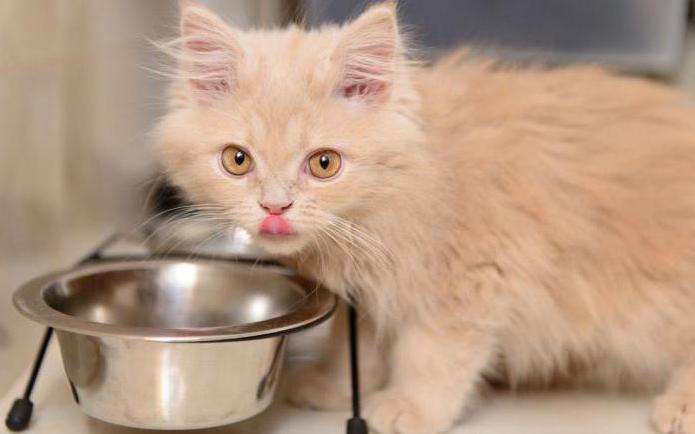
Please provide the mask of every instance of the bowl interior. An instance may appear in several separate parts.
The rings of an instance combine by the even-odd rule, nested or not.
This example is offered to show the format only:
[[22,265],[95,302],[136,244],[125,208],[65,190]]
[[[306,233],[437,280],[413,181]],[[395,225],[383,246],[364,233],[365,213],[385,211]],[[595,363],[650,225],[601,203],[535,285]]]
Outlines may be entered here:
[[174,329],[191,329],[234,326],[267,320],[291,313],[301,305],[307,296],[301,286],[282,274],[265,271],[261,268],[247,267],[218,266],[185,262],[156,266],[99,270],[88,273],[68,275],[60,282],[46,287],[43,292],[44,301],[53,309],[85,321],[129,327],[144,327]]

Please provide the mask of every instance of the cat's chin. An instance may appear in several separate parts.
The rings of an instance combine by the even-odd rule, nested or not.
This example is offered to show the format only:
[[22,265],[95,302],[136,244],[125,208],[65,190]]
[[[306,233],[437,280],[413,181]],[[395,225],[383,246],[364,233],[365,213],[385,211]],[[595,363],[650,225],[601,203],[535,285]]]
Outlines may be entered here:
[[304,237],[296,234],[290,235],[260,235],[260,234],[255,237],[255,241],[258,246],[259,247],[271,255],[277,255],[288,256],[298,252],[304,247],[305,243]]

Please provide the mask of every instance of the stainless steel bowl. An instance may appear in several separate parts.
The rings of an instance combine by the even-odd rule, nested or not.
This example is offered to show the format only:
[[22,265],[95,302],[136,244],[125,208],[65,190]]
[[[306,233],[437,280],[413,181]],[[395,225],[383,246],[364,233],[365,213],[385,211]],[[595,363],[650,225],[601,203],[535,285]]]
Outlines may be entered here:
[[274,394],[286,345],[286,334],[318,323],[330,316],[335,307],[335,298],[323,289],[278,267],[261,267],[214,260],[190,261],[153,260],[100,263],[44,276],[25,284],[14,295],[15,306],[29,318],[55,328],[59,340],[65,370],[75,393],[75,399],[87,414],[107,422],[139,428],[168,429],[192,429],[223,425],[248,418],[267,408]]

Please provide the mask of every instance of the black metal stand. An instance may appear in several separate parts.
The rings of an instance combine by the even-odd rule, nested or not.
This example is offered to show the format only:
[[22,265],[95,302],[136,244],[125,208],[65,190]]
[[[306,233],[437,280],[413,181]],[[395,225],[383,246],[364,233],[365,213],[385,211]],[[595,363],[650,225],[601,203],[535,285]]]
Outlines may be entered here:
[[[15,400],[7,415],[5,423],[8,429],[12,431],[23,431],[28,427],[33,411],[33,403],[30,399],[49,344],[53,334],[53,328],[47,327],[40,346],[34,361],[33,367],[24,392],[23,396]],[[106,239],[101,243],[90,253],[81,259],[76,265],[78,266],[101,258],[102,249],[103,250],[114,243],[119,238],[119,234],[113,234]]]
[[359,371],[359,364],[357,312],[354,306],[350,305],[348,309],[348,323],[349,337],[350,359],[352,399],[352,416],[347,422],[347,434],[368,434],[368,429],[366,422],[361,416],[360,390]]

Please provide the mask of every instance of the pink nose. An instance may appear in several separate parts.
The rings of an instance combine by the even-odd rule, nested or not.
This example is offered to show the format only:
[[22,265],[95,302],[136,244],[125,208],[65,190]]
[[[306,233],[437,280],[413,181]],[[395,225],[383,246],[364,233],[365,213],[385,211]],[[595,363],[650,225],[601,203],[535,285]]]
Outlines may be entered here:
[[267,203],[259,202],[260,207],[264,209],[268,213],[272,215],[281,215],[292,206],[293,202],[285,203]]

